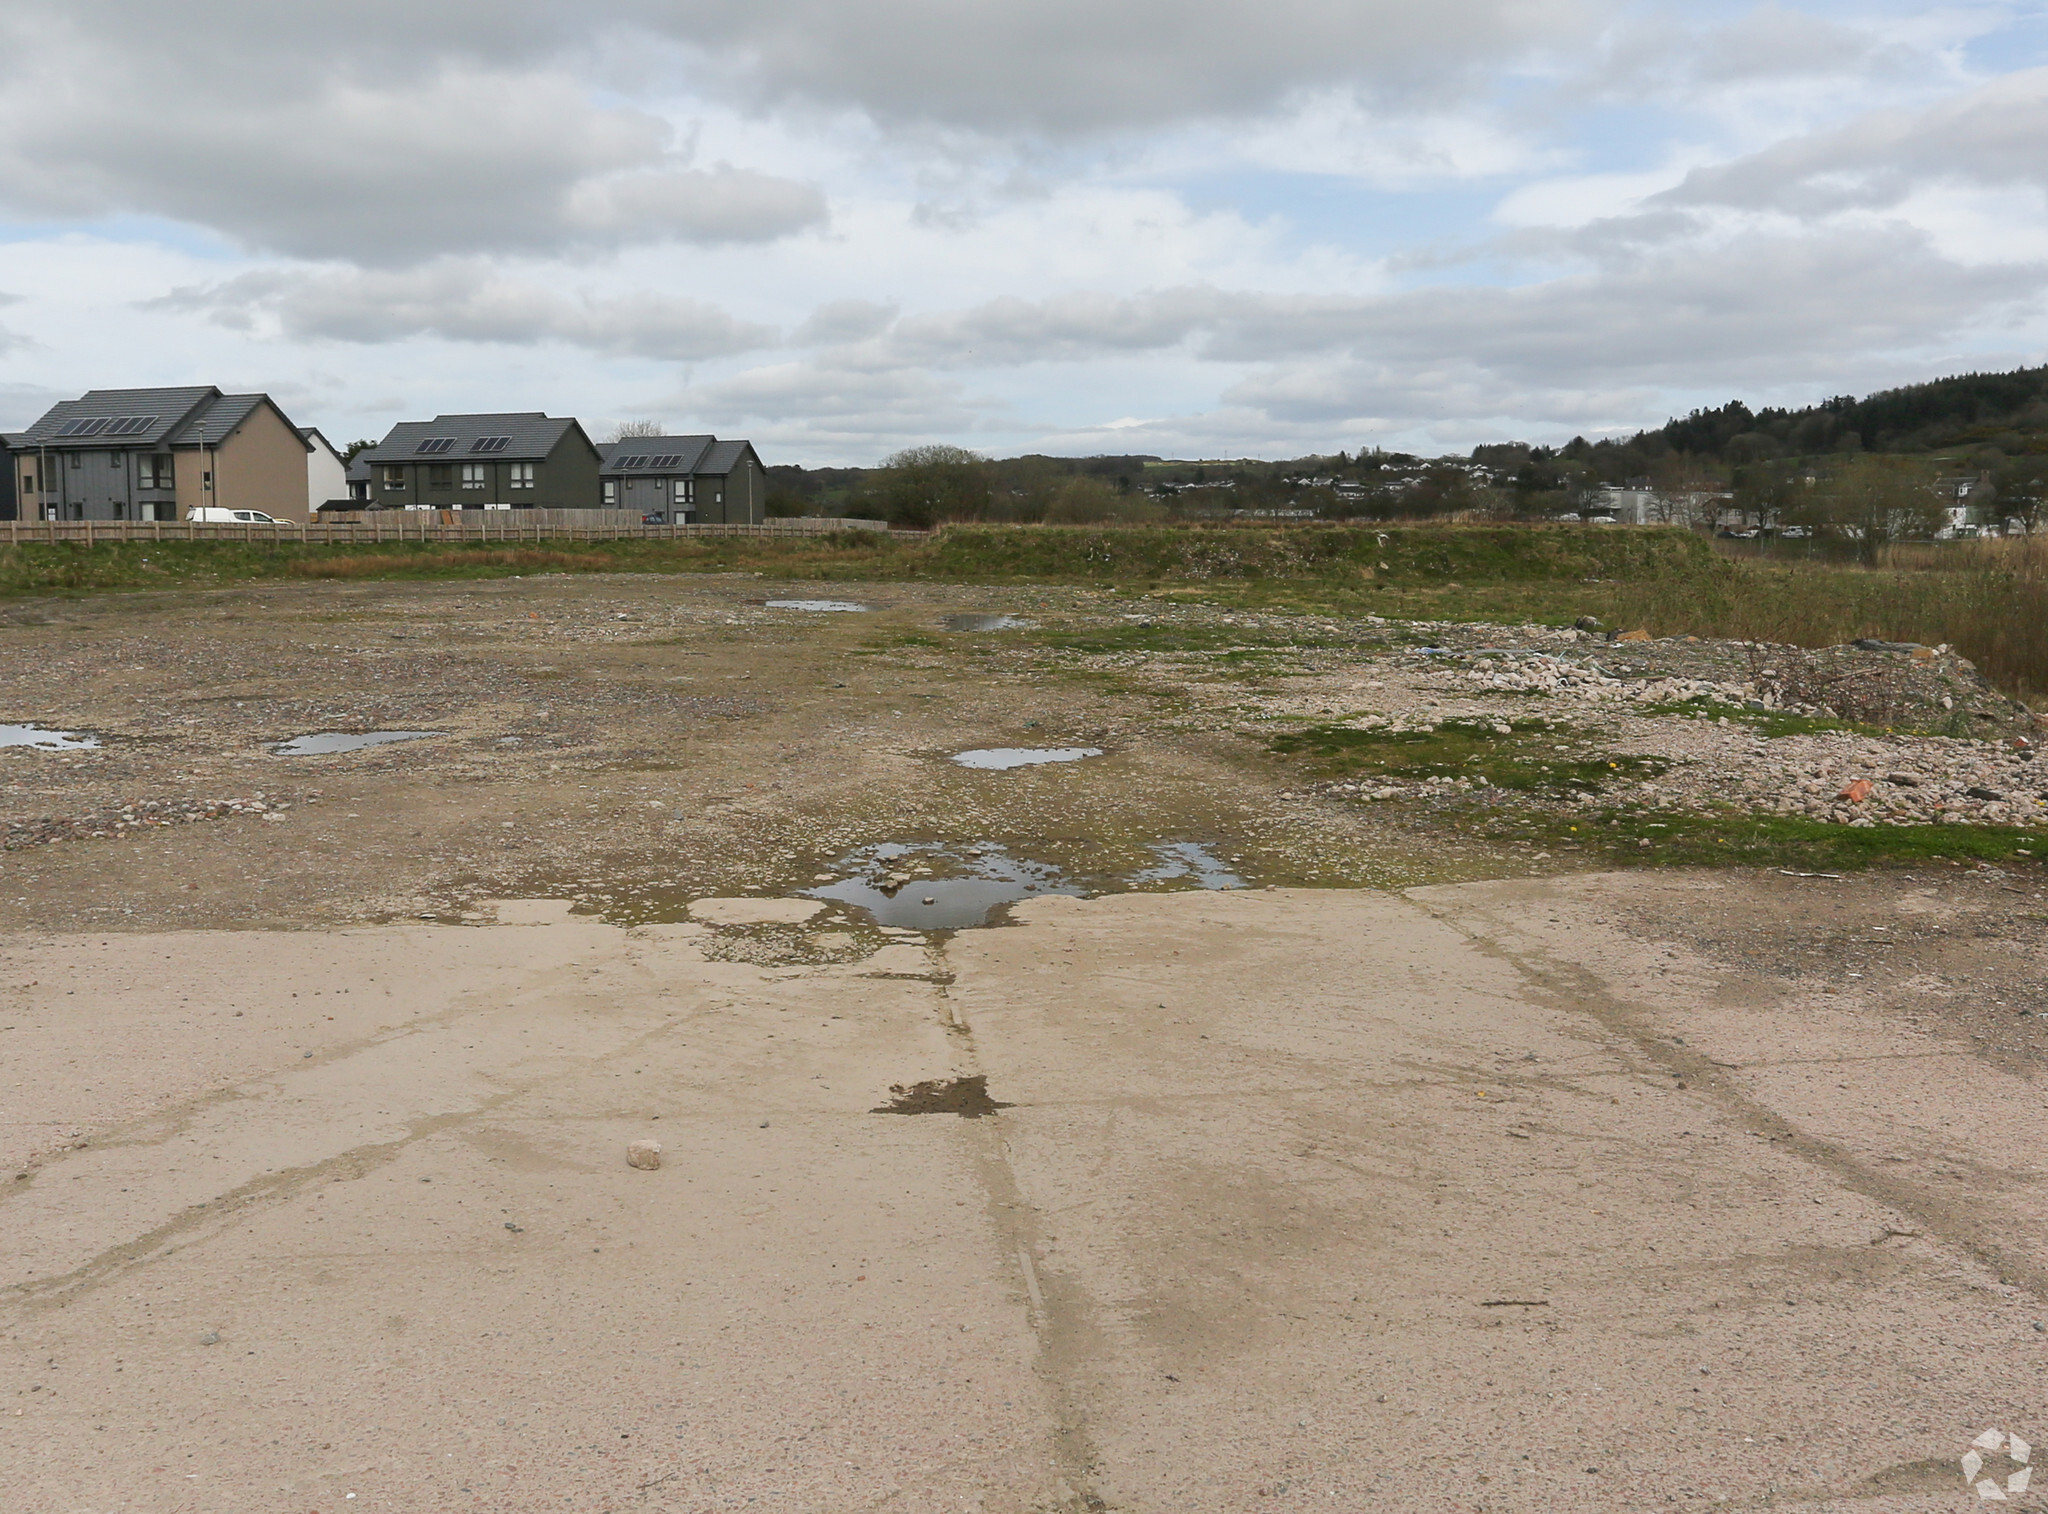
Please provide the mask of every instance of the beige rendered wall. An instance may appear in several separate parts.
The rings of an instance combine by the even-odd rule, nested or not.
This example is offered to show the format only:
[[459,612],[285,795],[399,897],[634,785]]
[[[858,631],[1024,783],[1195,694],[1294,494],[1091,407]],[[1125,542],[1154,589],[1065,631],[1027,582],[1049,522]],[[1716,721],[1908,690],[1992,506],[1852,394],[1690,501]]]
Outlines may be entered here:
[[[303,521],[308,517],[308,477],[306,444],[272,407],[261,404],[214,452],[215,496],[209,503],[221,508],[261,510],[280,519]],[[180,471],[180,505],[186,503]]]

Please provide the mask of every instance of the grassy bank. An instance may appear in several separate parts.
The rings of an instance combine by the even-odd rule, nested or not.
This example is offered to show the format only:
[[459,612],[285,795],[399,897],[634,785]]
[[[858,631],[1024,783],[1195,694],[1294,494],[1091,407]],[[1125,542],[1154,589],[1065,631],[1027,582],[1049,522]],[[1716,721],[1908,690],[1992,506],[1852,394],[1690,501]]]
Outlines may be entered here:
[[1700,537],[1675,529],[1598,530],[1497,525],[1370,528],[953,527],[916,542],[857,532],[821,538],[568,542],[532,546],[396,543],[343,547],[221,542],[80,546],[39,544],[0,549],[0,596],[153,588],[212,587],[267,580],[341,579],[452,580],[579,572],[695,573],[749,571],[788,579],[1070,584],[1208,600],[1251,608],[1422,619],[1567,622],[1587,613],[1620,628],[1822,646],[1866,636],[1955,645],[2004,689],[2023,698],[2048,696],[2048,542],[1986,542],[1895,552],[1878,568],[1726,558]]

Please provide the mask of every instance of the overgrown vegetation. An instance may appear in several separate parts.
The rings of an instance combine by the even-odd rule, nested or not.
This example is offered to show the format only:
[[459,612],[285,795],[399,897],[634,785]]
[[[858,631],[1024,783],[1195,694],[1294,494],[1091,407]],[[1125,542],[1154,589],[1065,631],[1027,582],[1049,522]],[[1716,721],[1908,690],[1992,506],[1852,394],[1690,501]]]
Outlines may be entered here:
[[1728,559],[1693,533],[1671,528],[1616,531],[1489,524],[1297,527],[951,527],[914,542],[865,531],[810,537],[559,542],[543,546],[395,543],[340,547],[234,542],[23,545],[0,550],[0,595],[169,587],[210,587],[269,578],[463,579],[582,572],[709,573],[747,571],[799,580],[896,580],[1081,585],[1269,610],[1421,620],[1567,623],[1590,614],[1615,627],[1820,647],[1863,637],[1953,645],[2017,698],[2048,695],[2048,539],[1962,542],[1938,551],[1893,547],[1876,567]]

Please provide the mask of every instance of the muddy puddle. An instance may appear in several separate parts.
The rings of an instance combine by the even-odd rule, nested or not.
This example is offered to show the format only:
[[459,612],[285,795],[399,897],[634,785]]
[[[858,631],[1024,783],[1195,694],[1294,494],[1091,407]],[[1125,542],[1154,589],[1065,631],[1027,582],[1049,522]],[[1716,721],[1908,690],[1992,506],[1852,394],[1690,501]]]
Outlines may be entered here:
[[1155,842],[1147,848],[1160,860],[1156,866],[1142,870],[1132,876],[1132,882],[1139,886],[1179,881],[1185,881],[1203,889],[1218,890],[1242,889],[1249,886],[1245,878],[1233,870],[1208,847],[1199,842]]
[[444,733],[429,731],[374,731],[357,733],[345,732],[321,732],[304,735],[273,745],[271,750],[274,755],[289,756],[322,755],[350,752],[380,745],[428,738]]
[[785,599],[764,601],[765,608],[820,613],[857,613],[869,611],[871,606],[859,602],[819,599]]
[[941,624],[945,630],[956,632],[985,632],[1031,628],[1035,623],[1019,616],[1004,614],[952,614],[943,617]]
[[925,930],[953,930],[987,925],[994,910],[1027,898],[1056,894],[1083,896],[1090,890],[1067,877],[1059,866],[1016,856],[996,843],[986,842],[956,849],[941,843],[879,843],[841,858],[835,868],[849,876],[801,892],[806,897],[835,901],[867,913],[878,925]]
[[873,1108],[870,1113],[903,1115],[952,1114],[965,1118],[981,1118],[1015,1106],[992,1099],[988,1092],[986,1075],[979,1074],[944,1080],[931,1080],[909,1085],[892,1085],[892,1102]]
[[801,891],[804,896],[837,902],[866,913],[878,926],[950,931],[994,924],[1003,908],[1029,898],[1057,895],[1079,897],[1160,887],[1245,888],[1248,882],[1202,842],[1161,840],[1147,846],[1158,863],[1120,876],[1083,876],[1053,863],[1022,856],[993,841],[957,847],[943,843],[880,843],[842,857],[834,867],[848,876]]
[[0,724],[0,747],[27,747],[45,751],[73,751],[97,748],[100,744],[97,738],[89,734],[51,730],[28,724]]
[[950,760],[959,766],[979,770],[1000,771],[1035,765],[1069,763],[1103,755],[1103,749],[1091,747],[1076,748],[1001,748],[968,750],[954,754]]

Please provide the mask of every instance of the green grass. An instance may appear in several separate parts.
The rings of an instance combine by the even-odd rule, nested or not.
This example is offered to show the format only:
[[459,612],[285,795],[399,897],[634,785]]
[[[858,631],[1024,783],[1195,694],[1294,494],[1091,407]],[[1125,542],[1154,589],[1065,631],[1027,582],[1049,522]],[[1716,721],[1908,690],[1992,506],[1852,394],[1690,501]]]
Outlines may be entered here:
[[1871,867],[1984,861],[2028,865],[2048,856],[2048,832],[1973,825],[1950,825],[1853,827],[1803,818],[1729,811],[1715,814],[1599,810],[1577,816],[1495,809],[1460,823],[1492,839],[1531,842],[1554,848],[1575,846],[1627,864],[1667,866],[1768,865],[1800,871],[1852,871]]
[[1452,720],[1429,731],[1319,725],[1273,738],[1269,746],[1276,754],[1300,760],[1314,776],[1329,779],[1384,777],[1415,781],[1437,777],[1483,778],[1493,788],[1553,796],[1600,792],[1612,779],[1657,777],[1669,769],[1668,761],[1652,757],[1577,753],[1570,749],[1570,730],[1557,724],[1532,720],[1510,721],[1506,735],[1486,721]]

